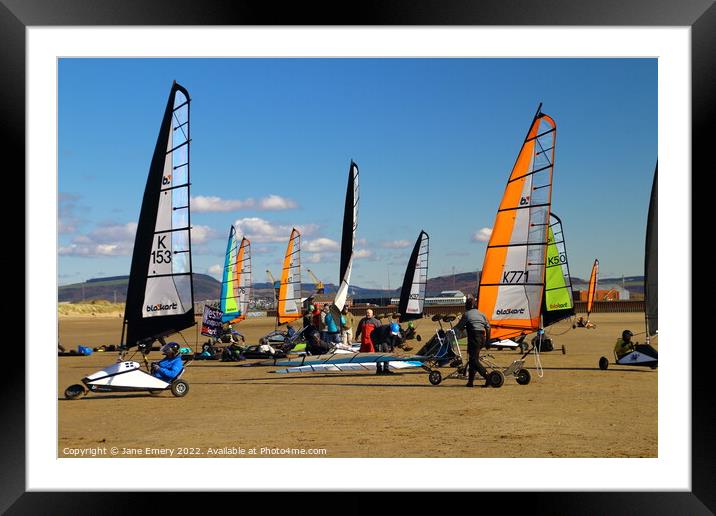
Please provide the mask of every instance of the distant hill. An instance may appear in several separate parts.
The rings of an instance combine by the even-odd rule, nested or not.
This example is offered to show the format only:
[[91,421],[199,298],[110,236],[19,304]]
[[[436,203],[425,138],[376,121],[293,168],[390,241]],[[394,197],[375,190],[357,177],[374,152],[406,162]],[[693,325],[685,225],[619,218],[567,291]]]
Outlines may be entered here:
[[[60,286],[58,290],[58,302],[78,302],[98,299],[113,302],[124,303],[126,299],[128,276],[115,276],[104,278],[94,278],[82,283]],[[429,278],[426,289],[428,296],[434,296],[445,290],[459,290],[466,294],[475,293],[477,289],[477,274],[472,272]],[[220,298],[221,283],[211,276],[194,273],[194,296],[196,301],[212,300]],[[400,291],[399,287],[395,289],[376,289],[350,286],[350,294],[354,299],[389,297],[397,297]],[[624,277],[625,288],[634,293],[643,293],[643,276]],[[273,295],[271,283],[266,282],[254,284],[254,297],[271,299]],[[600,285],[612,284],[622,285],[622,277],[617,278],[599,278]],[[571,279],[576,290],[586,288],[587,280],[574,277]],[[316,289],[314,283],[302,283],[303,295],[308,295]],[[333,293],[337,291],[337,284],[324,284],[326,293]]]
[[[122,303],[126,302],[126,297],[128,281],[128,276],[117,276],[106,278],[94,278],[82,283],[60,286],[58,290],[58,302],[80,302],[84,300],[105,300],[113,302]],[[220,296],[221,283],[212,277],[204,274],[193,274],[194,296],[196,301],[216,299]]]

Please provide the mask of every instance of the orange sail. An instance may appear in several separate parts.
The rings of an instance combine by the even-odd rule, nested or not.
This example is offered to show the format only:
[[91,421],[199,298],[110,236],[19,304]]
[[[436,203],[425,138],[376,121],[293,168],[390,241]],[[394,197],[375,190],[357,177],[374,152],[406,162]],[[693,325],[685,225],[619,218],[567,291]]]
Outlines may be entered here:
[[234,282],[239,313],[237,317],[231,320],[232,324],[246,319],[249,307],[249,303],[251,298],[252,286],[251,261],[250,241],[245,237],[243,237],[239,248],[234,271]]
[[594,300],[597,289],[598,277],[598,273],[599,263],[597,259],[595,259],[590,277],[587,298],[587,320],[589,320],[589,316],[592,310]]
[[277,318],[279,324],[289,323],[302,317],[301,302],[300,248],[300,234],[298,230],[294,228],[289,239],[284,261],[278,297],[278,307]]
[[507,339],[534,332],[541,327],[541,305],[544,287],[554,159],[556,138],[556,124],[552,118],[542,113],[540,104],[516,160],[500,204],[487,248],[479,285],[478,307],[487,317],[491,326],[491,339]]

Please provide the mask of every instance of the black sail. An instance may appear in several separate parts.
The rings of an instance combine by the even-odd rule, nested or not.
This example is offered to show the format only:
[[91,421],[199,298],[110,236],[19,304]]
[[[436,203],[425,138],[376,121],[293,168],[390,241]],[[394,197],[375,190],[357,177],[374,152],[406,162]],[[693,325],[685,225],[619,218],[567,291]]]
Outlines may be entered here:
[[417,239],[413,249],[407,266],[402,285],[398,309],[400,316],[399,321],[404,322],[421,318],[423,313],[428,271],[429,241],[429,236],[425,231],[421,231]]
[[190,135],[189,118],[190,93],[174,81],[170,92],[149,170],[137,228],[131,265],[124,319],[126,334],[125,347],[133,347],[142,341],[164,337],[195,325],[191,257],[190,223],[189,160]]
[[355,240],[355,233],[357,228],[359,193],[359,185],[358,178],[359,172],[357,164],[351,161],[349,171],[344,210],[341,244],[339,287],[334,300],[334,303],[338,310],[342,310],[347,298],[353,259]]
[[645,268],[644,272],[645,290],[645,305],[647,333],[650,337],[656,335],[658,330],[658,211],[657,207],[658,161],[655,170],[651,192],[647,223],[645,247]]

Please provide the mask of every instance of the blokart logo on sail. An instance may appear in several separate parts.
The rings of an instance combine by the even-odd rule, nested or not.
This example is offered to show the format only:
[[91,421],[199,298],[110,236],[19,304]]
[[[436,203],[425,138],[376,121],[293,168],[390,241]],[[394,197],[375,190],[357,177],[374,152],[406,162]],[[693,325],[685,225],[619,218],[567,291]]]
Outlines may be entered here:
[[162,185],[167,185],[171,184],[171,173],[170,175],[164,176],[163,175],[162,181]]
[[515,315],[524,314],[525,312],[525,308],[522,308],[518,309],[498,309],[496,312],[497,315]]
[[146,305],[146,312],[155,312],[164,311],[175,310],[179,307],[175,301],[171,304],[167,304],[165,305],[160,303],[155,305]]
[[552,310],[560,309],[569,308],[569,303],[567,302],[559,304],[557,303],[553,303],[549,305],[549,309]]

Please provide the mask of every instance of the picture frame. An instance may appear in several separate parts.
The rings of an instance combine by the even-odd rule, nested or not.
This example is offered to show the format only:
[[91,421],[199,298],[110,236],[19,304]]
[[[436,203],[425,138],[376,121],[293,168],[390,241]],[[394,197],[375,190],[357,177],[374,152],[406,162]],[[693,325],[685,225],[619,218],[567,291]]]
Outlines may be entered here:
[[[411,2],[364,4],[350,17],[340,10],[324,11],[298,4],[276,13],[267,5],[260,6],[245,2],[224,3],[157,0],[148,5],[98,1],[1,0],[0,5],[0,35],[3,51],[1,57],[5,78],[2,99],[4,118],[2,142],[16,169],[25,169],[25,29],[30,26],[181,25],[344,25],[347,18],[356,25],[463,25],[682,26],[691,26],[692,122],[692,171],[705,166],[707,151],[712,146],[716,64],[716,7],[712,0],[683,2],[662,0],[651,2],[628,0],[607,6],[595,3],[560,0],[548,4],[523,1],[519,5],[492,0],[473,4],[451,1],[419,7]],[[706,514],[716,510],[716,496],[712,490],[716,482],[715,433],[709,421],[712,410],[708,396],[709,364],[705,346],[693,346],[692,351],[692,492],[528,493],[482,493],[480,503],[507,504],[528,507],[538,513],[624,513],[634,511],[656,514],[669,513]],[[98,512],[110,506],[112,513],[138,506],[151,493],[87,493],[27,492],[25,485],[25,356],[18,356],[4,372],[3,416],[0,420],[2,476],[0,484],[0,510],[18,514],[45,512],[50,510],[73,513]],[[358,501],[359,493],[341,494],[343,504],[350,505]],[[403,510],[420,507],[425,497],[419,496],[407,502]],[[294,503],[295,494],[279,498],[279,503]],[[18,180],[25,197],[33,186]],[[182,498],[174,498],[172,503],[181,503]],[[687,344],[691,344],[691,335],[686,335]],[[527,481],[521,487],[530,488]]]

